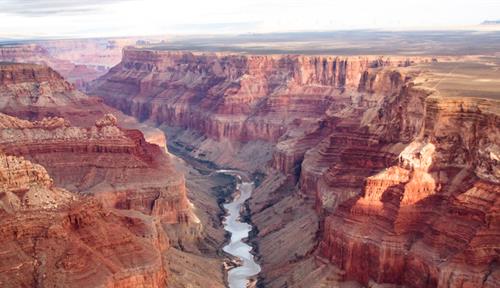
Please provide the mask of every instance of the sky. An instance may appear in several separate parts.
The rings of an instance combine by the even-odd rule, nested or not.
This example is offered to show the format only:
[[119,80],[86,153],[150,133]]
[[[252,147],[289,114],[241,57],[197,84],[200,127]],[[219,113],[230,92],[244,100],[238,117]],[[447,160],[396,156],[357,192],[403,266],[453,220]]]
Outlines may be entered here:
[[360,29],[405,29],[450,27],[475,25],[487,20],[500,20],[500,0],[324,0],[170,0],[0,0],[0,38],[81,37],[138,36],[173,34],[177,35],[190,34],[231,34]]

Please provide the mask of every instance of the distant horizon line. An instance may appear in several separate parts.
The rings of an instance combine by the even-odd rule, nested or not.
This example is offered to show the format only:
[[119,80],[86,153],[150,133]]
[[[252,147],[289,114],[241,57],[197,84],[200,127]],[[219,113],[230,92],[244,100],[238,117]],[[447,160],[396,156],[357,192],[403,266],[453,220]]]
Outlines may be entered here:
[[0,44],[7,44],[7,42],[53,41],[59,40],[110,39],[125,39],[147,37],[151,38],[170,37],[188,38],[207,37],[233,37],[253,35],[268,35],[310,33],[310,34],[319,33],[327,33],[356,31],[375,32],[437,32],[441,31],[484,32],[500,32],[500,19],[498,20],[485,20],[479,24],[471,25],[434,26],[404,27],[399,28],[395,27],[377,28],[346,28],[319,30],[299,30],[281,31],[259,32],[213,32],[215,33],[169,32],[158,34],[126,35],[98,35],[94,36],[88,35],[78,35],[40,36],[8,35],[0,35]]

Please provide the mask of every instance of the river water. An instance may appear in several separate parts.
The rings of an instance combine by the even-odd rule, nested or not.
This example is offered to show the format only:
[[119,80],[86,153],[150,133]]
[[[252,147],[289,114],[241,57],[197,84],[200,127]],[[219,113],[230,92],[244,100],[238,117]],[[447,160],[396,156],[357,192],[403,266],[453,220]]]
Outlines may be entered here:
[[241,177],[241,173],[237,171],[227,170],[220,170],[216,172],[230,174],[237,177],[240,181],[237,185],[237,190],[240,193],[235,193],[233,201],[223,205],[227,212],[226,216],[223,222],[224,228],[227,231],[231,233],[231,239],[229,243],[223,247],[223,250],[228,253],[239,258],[242,262],[241,266],[234,268],[228,271],[228,282],[230,288],[245,288],[249,282],[249,278],[258,274],[261,270],[260,265],[256,263],[254,257],[250,252],[253,248],[241,240],[247,237],[252,229],[252,225],[240,221],[240,212],[246,200],[250,198],[254,188],[254,183]]

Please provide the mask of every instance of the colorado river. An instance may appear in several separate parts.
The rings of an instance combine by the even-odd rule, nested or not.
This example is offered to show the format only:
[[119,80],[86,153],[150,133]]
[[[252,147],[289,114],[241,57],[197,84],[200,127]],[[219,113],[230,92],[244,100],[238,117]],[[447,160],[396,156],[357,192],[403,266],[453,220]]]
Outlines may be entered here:
[[222,205],[227,210],[227,214],[223,222],[225,230],[231,233],[230,243],[223,247],[223,250],[228,253],[239,258],[243,262],[241,266],[234,268],[228,271],[228,282],[230,288],[245,288],[251,277],[257,275],[261,269],[260,265],[255,262],[254,257],[251,253],[252,247],[244,242],[243,239],[247,237],[252,229],[252,225],[240,221],[240,212],[245,201],[250,198],[255,184],[246,179],[242,179],[238,171],[226,170],[219,170],[218,173],[222,173],[234,175],[242,182],[237,184],[237,190],[240,193],[235,193],[233,201],[230,203]]

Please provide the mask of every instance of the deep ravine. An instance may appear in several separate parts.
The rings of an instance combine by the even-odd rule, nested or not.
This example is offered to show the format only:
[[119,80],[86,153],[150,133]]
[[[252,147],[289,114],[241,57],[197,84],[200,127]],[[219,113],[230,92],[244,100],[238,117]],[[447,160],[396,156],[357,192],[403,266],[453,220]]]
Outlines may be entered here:
[[[246,222],[242,213],[244,211],[245,203],[251,197],[255,187],[258,183],[254,182],[255,179],[245,172],[246,171],[221,169],[214,163],[196,158],[190,155],[173,143],[169,142],[167,150],[171,153],[182,159],[197,170],[204,174],[222,174],[234,177],[236,185],[233,189],[232,193],[224,194],[224,198],[227,203],[221,203],[220,207],[225,211],[221,221],[225,231],[229,232],[230,236],[227,239],[225,245],[221,247],[223,251],[229,254],[238,260],[232,263],[226,273],[226,284],[231,288],[238,288],[257,287],[257,274],[261,272],[261,267],[255,260],[252,249],[255,248],[246,241],[254,226]],[[240,266],[233,266],[236,262]]]

